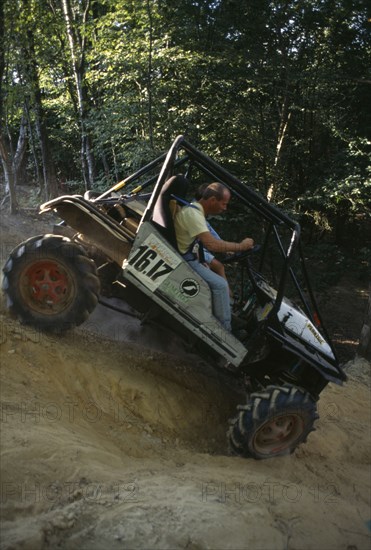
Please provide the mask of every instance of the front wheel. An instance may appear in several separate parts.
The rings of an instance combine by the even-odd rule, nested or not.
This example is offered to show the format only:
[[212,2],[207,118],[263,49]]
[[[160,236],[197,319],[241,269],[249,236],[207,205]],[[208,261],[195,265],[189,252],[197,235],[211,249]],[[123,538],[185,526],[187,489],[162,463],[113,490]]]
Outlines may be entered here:
[[31,238],[17,246],[11,253],[3,269],[4,274],[3,289],[7,297],[8,306],[9,310],[24,322],[42,330],[57,331],[65,330],[78,325],[85,321],[96,306],[100,289],[100,284],[95,264],[87,255],[83,248],[65,237],[54,235],[45,235]]
[[262,459],[291,454],[299,444],[306,441],[308,434],[314,430],[314,422],[318,417],[315,402],[309,394],[302,389],[291,385],[286,384],[282,386],[268,386],[264,391],[253,393],[249,396],[247,404],[238,407],[239,411],[238,415],[232,420],[228,434],[229,442],[232,453],[245,457],[251,457],[257,459]]

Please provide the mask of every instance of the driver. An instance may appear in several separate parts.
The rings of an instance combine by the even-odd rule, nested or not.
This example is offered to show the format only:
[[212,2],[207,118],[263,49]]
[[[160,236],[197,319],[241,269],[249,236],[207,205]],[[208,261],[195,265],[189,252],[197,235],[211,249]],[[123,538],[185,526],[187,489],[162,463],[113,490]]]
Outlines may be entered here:
[[255,245],[252,238],[244,238],[240,243],[230,242],[215,238],[210,231],[206,220],[206,216],[220,214],[226,210],[231,196],[230,191],[223,185],[216,182],[208,185],[204,191],[200,200],[183,207],[177,214],[174,221],[176,237],[179,251],[192,268],[207,282],[211,289],[213,302],[213,312],[215,316],[226,330],[231,331],[231,314],[229,288],[226,279],[215,273],[199,261],[197,255],[193,250],[196,242],[200,241],[207,250],[217,253],[236,253],[249,250]]

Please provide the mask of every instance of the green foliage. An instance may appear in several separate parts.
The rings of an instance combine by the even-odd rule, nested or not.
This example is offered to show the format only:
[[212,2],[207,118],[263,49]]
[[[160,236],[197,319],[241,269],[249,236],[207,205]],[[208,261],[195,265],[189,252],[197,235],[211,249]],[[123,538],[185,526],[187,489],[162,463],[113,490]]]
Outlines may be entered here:
[[350,276],[358,279],[363,282],[367,282],[371,276],[371,248],[365,247],[358,249],[354,255],[349,255],[348,251],[344,250],[343,248],[330,243],[319,243],[315,245],[305,247],[307,266],[310,272],[310,277],[315,287],[319,292],[325,290],[329,287],[337,284],[343,278]]
[[[9,136],[15,149],[20,120],[26,105],[29,128],[28,166],[35,167],[27,172],[29,179],[36,177],[36,163],[41,168],[40,145],[36,127],[37,112],[31,75],[31,60],[35,57],[51,154],[59,182],[77,189],[83,182],[82,142],[89,140],[95,176],[93,187],[101,190],[120,180],[167,148],[177,134],[186,134],[190,140],[264,195],[270,192],[274,201],[302,221],[309,242],[320,242],[324,239],[349,247],[346,234],[357,237],[355,226],[367,227],[370,203],[370,141],[371,113],[369,106],[370,72],[370,43],[366,4],[361,0],[293,0],[279,3],[266,0],[171,1],[137,0],[66,0],[74,15],[75,59],[70,51],[68,31],[60,0],[4,0],[3,68],[1,75],[3,107],[1,114],[3,136]],[[84,116],[82,120],[75,79],[77,68],[82,79]]]
[[356,262],[359,267],[357,270],[360,280],[366,282],[371,280],[371,247],[361,247],[357,252]]
[[[329,286],[337,284],[346,271],[350,268],[351,261],[349,257],[346,257],[340,247],[331,244],[321,243],[314,246],[306,246],[305,250],[306,254],[307,265],[310,271],[310,275],[316,289],[320,291],[325,289]],[[310,269],[312,265],[314,269]]]

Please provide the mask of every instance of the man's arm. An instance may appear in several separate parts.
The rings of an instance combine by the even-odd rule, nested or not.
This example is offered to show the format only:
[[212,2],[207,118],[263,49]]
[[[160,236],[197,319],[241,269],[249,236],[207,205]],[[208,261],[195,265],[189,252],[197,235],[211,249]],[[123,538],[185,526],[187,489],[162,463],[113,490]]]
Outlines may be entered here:
[[209,231],[207,232],[203,232],[196,236],[202,242],[203,246],[212,252],[230,253],[231,252],[235,253],[249,250],[254,246],[254,242],[252,238],[247,238],[243,239],[240,243],[232,242],[225,241],[220,239],[216,239]]

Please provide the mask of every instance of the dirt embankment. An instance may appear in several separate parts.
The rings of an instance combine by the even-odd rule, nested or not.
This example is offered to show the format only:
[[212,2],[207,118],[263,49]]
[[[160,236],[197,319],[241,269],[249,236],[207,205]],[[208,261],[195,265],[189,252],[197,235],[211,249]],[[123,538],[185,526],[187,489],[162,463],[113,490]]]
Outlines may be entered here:
[[[168,343],[162,334],[150,342],[134,323],[129,343],[118,338],[110,339],[91,322],[64,336],[44,336],[24,327],[8,317],[3,304],[1,310],[1,495],[2,517],[1,549],[73,548],[99,550],[103,548],[198,549],[227,549],[364,550],[370,545],[370,364],[359,360],[348,364],[349,382],[343,387],[329,385],[320,397],[317,429],[292,456],[266,461],[245,460],[227,455],[225,432],[229,420],[242,398],[232,381],[189,354],[175,355],[174,343]],[[18,243],[23,232],[9,222],[3,232],[3,251],[14,238]],[[168,353],[153,348],[160,343]]]

